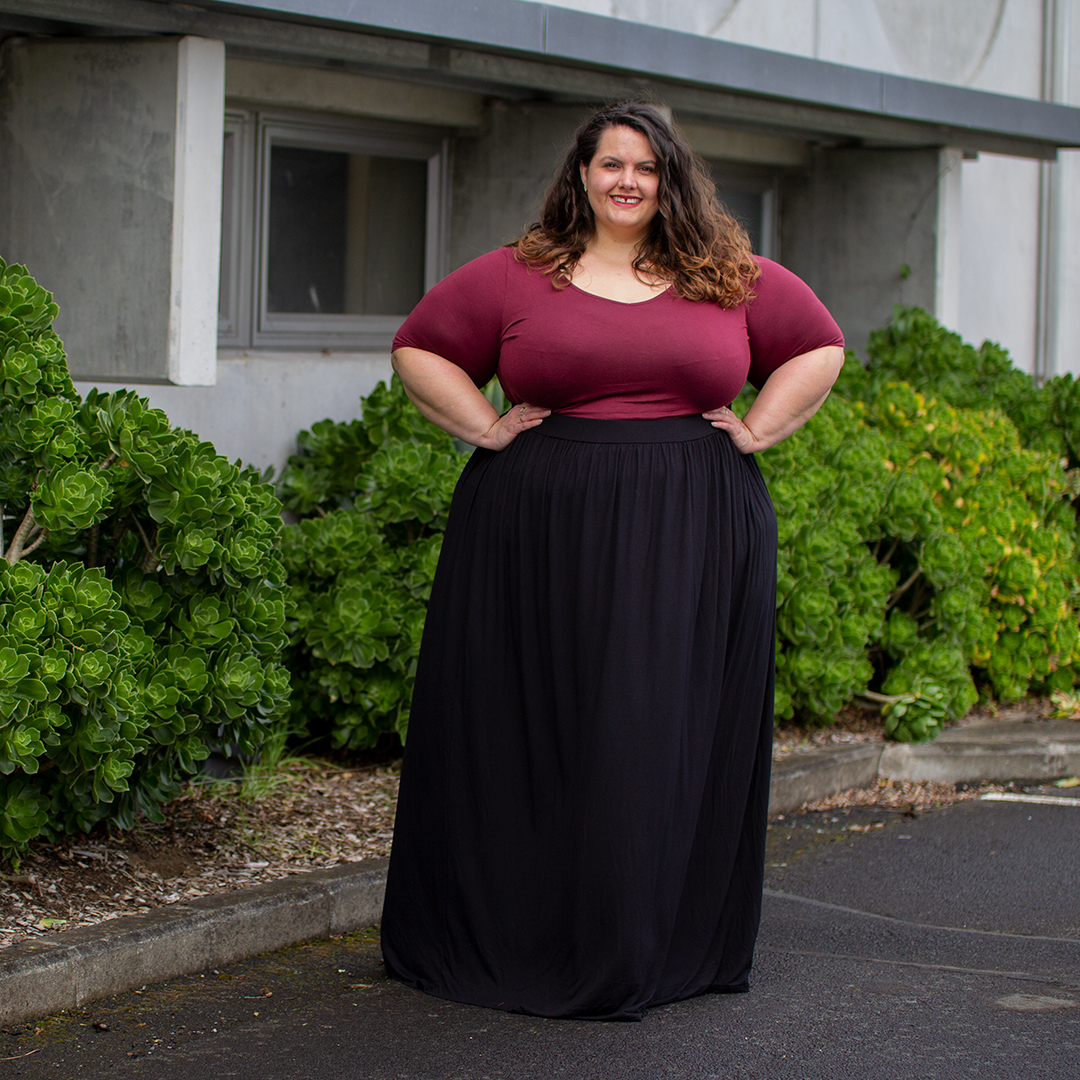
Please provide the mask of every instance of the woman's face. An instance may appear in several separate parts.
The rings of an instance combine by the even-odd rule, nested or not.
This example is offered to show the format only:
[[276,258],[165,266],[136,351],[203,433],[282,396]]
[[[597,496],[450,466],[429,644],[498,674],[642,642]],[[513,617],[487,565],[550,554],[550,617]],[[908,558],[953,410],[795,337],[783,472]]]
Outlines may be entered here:
[[606,128],[601,136],[594,157],[587,165],[581,164],[581,179],[586,188],[598,230],[619,239],[637,241],[646,234],[649,224],[659,209],[658,196],[659,181],[656,157],[646,136],[624,125]]

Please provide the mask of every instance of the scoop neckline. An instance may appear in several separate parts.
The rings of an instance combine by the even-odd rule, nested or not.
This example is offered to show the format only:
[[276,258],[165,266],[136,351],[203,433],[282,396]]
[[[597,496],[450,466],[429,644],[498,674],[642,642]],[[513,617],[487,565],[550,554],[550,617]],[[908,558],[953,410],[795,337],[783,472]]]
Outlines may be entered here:
[[646,299],[637,301],[622,301],[611,298],[585,290],[578,286],[574,282],[570,282],[569,286],[584,295],[626,307],[639,306],[653,302],[668,295],[673,290],[673,284],[669,283],[663,290]]

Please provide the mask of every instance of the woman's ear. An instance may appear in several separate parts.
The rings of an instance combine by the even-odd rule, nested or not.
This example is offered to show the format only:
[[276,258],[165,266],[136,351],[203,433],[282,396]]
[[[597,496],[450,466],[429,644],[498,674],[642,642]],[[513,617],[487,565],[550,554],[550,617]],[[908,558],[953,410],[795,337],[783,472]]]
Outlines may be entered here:
[[579,164],[579,173],[583,189],[587,192],[587,165],[583,162]]

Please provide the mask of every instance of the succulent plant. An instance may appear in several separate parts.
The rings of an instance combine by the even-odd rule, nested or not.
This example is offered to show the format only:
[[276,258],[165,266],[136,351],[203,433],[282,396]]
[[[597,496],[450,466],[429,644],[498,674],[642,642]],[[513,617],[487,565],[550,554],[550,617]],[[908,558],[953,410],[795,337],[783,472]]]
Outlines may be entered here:
[[103,818],[128,826],[139,812],[160,818],[160,808],[214,743],[256,752],[272,724],[283,722],[288,702],[288,677],[280,661],[285,637],[285,582],[278,549],[281,503],[254,472],[230,463],[128,389],[79,397],[70,380],[61,343],[51,329],[57,305],[24,269],[0,261],[0,552],[0,854],[14,858],[34,837],[90,827]]

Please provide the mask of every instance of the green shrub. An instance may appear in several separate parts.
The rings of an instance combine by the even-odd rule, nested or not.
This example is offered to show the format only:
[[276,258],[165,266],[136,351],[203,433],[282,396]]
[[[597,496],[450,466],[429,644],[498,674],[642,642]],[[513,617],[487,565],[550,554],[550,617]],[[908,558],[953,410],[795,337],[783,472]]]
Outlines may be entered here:
[[777,620],[778,636],[776,706],[778,716],[804,715],[819,720],[831,718],[858,693],[866,689],[874,673],[866,650],[881,636],[885,605],[897,574],[886,565],[880,565],[864,542],[873,533],[890,484],[887,440],[865,423],[863,405],[832,396],[810,424],[759,458],[772,495],[779,524]]
[[889,324],[869,336],[867,369],[852,370],[852,375],[862,380],[861,396],[872,395],[888,382],[905,382],[956,407],[983,410],[996,407],[1014,423],[1025,448],[1045,451],[1068,459],[1070,469],[1080,464],[1080,387],[1071,374],[1054,377],[1039,388],[1032,377],[1014,367],[1006,350],[987,340],[978,349],[962,341],[959,335],[945,328],[923,309],[897,307]]
[[362,418],[348,423],[320,422],[298,436],[300,452],[291,459],[278,487],[286,508],[302,519],[286,527],[282,551],[288,573],[291,600],[289,664],[293,679],[293,724],[297,735],[328,739],[335,748],[361,749],[374,746],[385,733],[404,737],[425,612],[452,493],[465,460],[450,437],[421,418],[396,378],[388,389],[382,382],[362,403]]
[[20,267],[0,263],[0,503],[3,507],[0,576],[0,853],[14,857],[33,837],[89,828],[104,818],[127,827],[140,811],[160,821],[160,805],[179,791],[179,778],[207,754],[210,741],[253,754],[288,705],[288,676],[280,661],[285,639],[284,577],[278,551],[280,502],[255,473],[231,464],[191,433],[171,427],[164,414],[130,391],[92,392],[81,402],[68,374],[62,345],[50,326],[58,311],[50,295]]
[[[759,457],[779,519],[776,714],[821,724],[857,697],[880,705],[890,734],[901,740],[927,739],[972,706],[981,692],[1008,702],[1035,690],[1068,690],[1080,667],[1080,577],[1075,556],[1077,475],[1061,467],[1080,442],[1080,391],[1068,376],[1038,390],[996,345],[974,349],[914,308],[871,337],[871,364],[865,368],[851,357],[833,394],[815,418],[795,435]],[[449,499],[463,460],[450,439],[418,417],[396,381],[365,400],[362,419],[345,425],[325,421],[304,433],[280,487],[286,506],[305,520],[287,528],[284,549],[294,607],[290,628],[294,725],[350,749],[373,745],[385,731],[403,734],[424,613]]]
[[[865,369],[851,356],[833,395],[809,425],[760,457],[780,519],[777,714],[828,724],[841,706],[860,694],[881,704],[889,733],[904,740],[931,738],[948,718],[959,716],[977,700],[977,685],[1002,700],[1017,700],[1033,688],[1053,690],[1072,687],[1080,657],[1077,617],[1080,577],[1074,555],[1076,476],[1061,468],[1070,438],[1046,418],[1064,415],[1071,379],[1041,392],[995,345],[974,350],[921,311],[907,310],[871,338],[871,364]],[[1024,439],[1012,416],[1027,425]],[[921,393],[899,378],[917,380]]]

